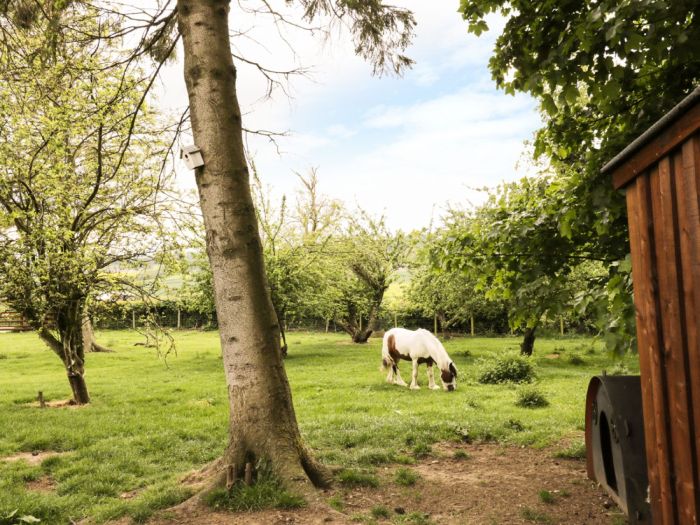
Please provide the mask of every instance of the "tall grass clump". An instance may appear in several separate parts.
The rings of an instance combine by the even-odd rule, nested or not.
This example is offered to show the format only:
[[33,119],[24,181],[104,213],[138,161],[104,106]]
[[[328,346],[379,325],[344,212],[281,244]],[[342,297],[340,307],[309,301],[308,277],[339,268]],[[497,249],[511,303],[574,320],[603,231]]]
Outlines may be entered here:
[[543,393],[534,388],[522,388],[517,395],[516,405],[523,408],[539,408],[548,406],[549,402]]
[[268,466],[264,465],[258,471],[258,477],[254,484],[247,485],[239,481],[230,492],[224,488],[216,489],[204,495],[204,501],[209,507],[220,510],[237,511],[253,511],[271,508],[286,509],[294,509],[303,507],[307,504],[301,496],[290,493],[272,473]]
[[481,371],[478,381],[483,384],[497,384],[510,382],[515,383],[531,383],[535,377],[534,369],[531,363],[525,358],[512,355],[503,355],[497,359],[493,365],[485,368]]

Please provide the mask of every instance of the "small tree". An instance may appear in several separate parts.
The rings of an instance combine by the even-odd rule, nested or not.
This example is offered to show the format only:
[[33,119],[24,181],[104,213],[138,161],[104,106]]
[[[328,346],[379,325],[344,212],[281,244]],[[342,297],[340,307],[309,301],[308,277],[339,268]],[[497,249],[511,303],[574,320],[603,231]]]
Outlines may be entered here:
[[[97,14],[90,8],[81,6],[55,10],[24,25],[16,41],[22,44],[0,55],[0,291],[2,299],[21,314],[64,364],[76,404],[90,402],[84,377],[85,351],[92,346],[92,329],[86,323],[87,300],[132,285],[127,274],[113,271],[151,259],[161,247],[158,238],[165,197],[162,164],[165,150],[152,117],[138,118],[143,112],[142,82],[137,69],[108,67],[117,52],[105,42],[86,42],[85,34],[98,34],[105,29],[95,22]],[[46,34],[54,35],[50,46],[44,46]]]
[[[342,237],[336,241],[332,250],[336,258],[335,270],[336,274],[334,285],[339,291],[340,302],[336,311],[336,322],[350,335],[354,343],[365,343],[376,329],[384,294],[396,275],[396,271],[407,263],[411,245],[406,235],[401,232],[392,233],[387,226],[384,217],[374,218],[360,208],[354,216],[349,219],[347,228]],[[362,324],[361,317],[366,318],[366,323]]]
[[551,177],[543,175],[537,177],[525,178],[516,183],[504,184],[491,194],[488,201],[471,215],[453,222],[442,243],[435,248],[436,256],[447,269],[460,270],[476,277],[479,288],[485,291],[487,298],[506,300],[509,310],[509,319],[512,327],[523,331],[521,354],[532,355],[537,330],[544,314],[558,315],[573,302],[569,278],[572,270],[582,262],[593,258],[586,245],[575,245],[562,231],[561,215],[566,213],[569,197],[552,183]]

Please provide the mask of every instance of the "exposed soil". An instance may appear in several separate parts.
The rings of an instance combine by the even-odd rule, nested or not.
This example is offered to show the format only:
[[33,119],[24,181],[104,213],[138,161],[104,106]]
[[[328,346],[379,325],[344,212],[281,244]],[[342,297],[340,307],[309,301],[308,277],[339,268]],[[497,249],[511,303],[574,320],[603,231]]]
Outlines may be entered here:
[[44,475],[36,480],[30,481],[25,484],[27,490],[39,492],[50,492],[55,490],[56,484],[54,480],[48,475]]
[[0,461],[6,461],[10,462],[22,460],[27,461],[31,465],[39,465],[46,459],[55,456],[63,454],[63,452],[49,451],[35,451],[31,452],[21,452],[8,456],[0,458]]
[[25,406],[36,408],[68,408],[73,409],[84,408],[90,405],[85,404],[79,405],[72,399],[63,400],[45,401],[44,407],[41,407],[39,401],[30,402],[25,404]]
[[[336,488],[320,493],[320,499],[301,510],[271,510],[247,513],[227,513],[215,512],[200,505],[187,504],[159,513],[149,525],[225,525],[324,524],[328,523],[347,524],[370,520],[372,509],[380,505],[389,510],[390,516],[376,518],[377,523],[392,523],[406,518],[405,523],[421,523],[406,519],[411,513],[420,513],[432,523],[463,525],[472,524],[525,524],[532,523],[609,525],[619,518],[619,512],[602,490],[586,478],[585,461],[553,458],[554,449],[541,450],[493,444],[444,444],[433,447],[434,455],[407,467],[419,474],[420,478],[413,486],[400,486],[393,480],[399,465],[391,465],[378,468],[379,488]],[[342,512],[334,510],[327,502],[332,498],[343,503]],[[545,490],[552,494],[552,502],[546,503],[541,500],[540,492]],[[455,458],[457,451],[466,453],[468,458]]]

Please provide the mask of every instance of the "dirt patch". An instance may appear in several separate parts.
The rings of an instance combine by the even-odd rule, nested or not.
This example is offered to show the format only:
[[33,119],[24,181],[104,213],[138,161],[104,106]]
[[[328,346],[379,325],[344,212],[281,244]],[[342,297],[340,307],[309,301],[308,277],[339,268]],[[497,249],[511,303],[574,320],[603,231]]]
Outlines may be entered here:
[[23,460],[27,462],[31,465],[38,465],[48,458],[65,454],[64,452],[48,451],[34,451],[32,452],[22,452],[1,458],[0,459],[2,461],[6,461],[10,462]]
[[56,488],[56,483],[49,475],[45,475],[40,478],[36,480],[30,481],[25,484],[26,489],[30,491],[41,492],[53,492]]
[[140,489],[137,489],[129,491],[122,493],[118,496],[122,499],[129,500],[134,498],[139,495],[141,491]]
[[[373,508],[384,507],[390,517],[375,516],[377,523],[390,523],[403,520],[407,523],[421,522],[407,520],[410,515],[427,519],[427,523],[454,524],[519,524],[540,523],[578,525],[610,525],[620,515],[602,490],[586,478],[585,461],[556,459],[553,448],[541,450],[493,444],[441,444],[433,447],[435,455],[410,466],[390,465],[378,467],[379,488],[343,488],[339,486],[320,494],[319,501],[299,510],[274,510],[246,513],[220,513],[195,505],[185,505],[164,511],[148,522],[152,525],[175,525],[196,523],[200,525],[261,525],[304,524],[313,525],[329,523],[347,524],[370,520]],[[401,486],[394,481],[398,468],[408,468],[420,476],[413,486]],[[341,513],[333,509],[328,504],[331,497],[342,509]],[[548,492],[546,504],[540,495],[543,490]]]
[[41,407],[39,401],[35,401],[30,403],[26,403],[24,406],[35,408],[64,408],[75,409],[84,408],[90,405],[86,404],[76,404],[73,399],[67,399],[63,400],[45,401],[44,406],[45,407]]
[[544,356],[547,359],[558,359],[562,356],[559,354],[554,353],[552,354],[548,354]]

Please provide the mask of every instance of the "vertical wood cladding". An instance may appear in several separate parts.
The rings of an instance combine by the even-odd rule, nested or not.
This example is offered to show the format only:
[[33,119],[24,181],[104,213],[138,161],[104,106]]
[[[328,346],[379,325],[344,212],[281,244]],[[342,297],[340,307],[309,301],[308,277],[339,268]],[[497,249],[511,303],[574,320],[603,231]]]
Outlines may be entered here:
[[[691,525],[700,523],[700,485],[698,481],[700,469],[700,344],[698,333],[700,318],[700,171],[700,134],[696,128],[686,127],[684,136],[655,154],[650,150],[659,145],[653,141],[614,172],[614,180],[626,190],[632,261],[646,443],[652,513],[655,524]],[[655,159],[641,169],[639,159]]]

